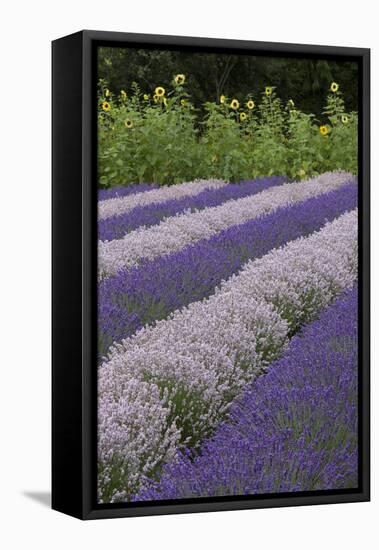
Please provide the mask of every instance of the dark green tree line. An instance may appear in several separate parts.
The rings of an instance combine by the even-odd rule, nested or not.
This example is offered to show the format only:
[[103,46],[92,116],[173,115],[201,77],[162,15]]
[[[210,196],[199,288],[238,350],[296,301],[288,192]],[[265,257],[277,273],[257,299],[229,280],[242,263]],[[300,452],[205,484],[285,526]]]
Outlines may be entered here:
[[279,96],[284,101],[293,100],[302,111],[314,114],[322,120],[322,109],[326,93],[332,81],[338,82],[343,92],[347,111],[356,111],[358,104],[358,67],[356,63],[294,58],[206,53],[196,53],[187,51],[101,47],[98,53],[98,77],[106,80],[112,92],[118,94],[122,89],[128,90],[135,81],[144,93],[152,93],[156,86],[170,88],[173,75],[183,72],[186,76],[186,89],[196,107],[200,108],[205,101],[218,101],[221,94],[243,101],[249,93],[258,102],[266,85],[275,86]]

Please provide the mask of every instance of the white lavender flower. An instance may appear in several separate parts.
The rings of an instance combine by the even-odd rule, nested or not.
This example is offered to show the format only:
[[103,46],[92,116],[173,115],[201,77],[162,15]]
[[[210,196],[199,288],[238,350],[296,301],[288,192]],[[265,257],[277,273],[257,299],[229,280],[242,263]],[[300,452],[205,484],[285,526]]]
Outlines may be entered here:
[[180,433],[176,428],[175,423],[168,419],[170,410],[162,404],[167,398],[166,393],[162,392],[162,402],[157,386],[143,382],[139,379],[129,378],[123,381],[122,388],[115,386],[113,391],[103,392],[99,401],[98,416],[98,460],[99,464],[98,479],[98,497],[100,502],[110,502],[124,499],[134,491],[141,486],[141,479],[145,476],[151,476],[156,468],[163,462],[171,460],[174,456]]

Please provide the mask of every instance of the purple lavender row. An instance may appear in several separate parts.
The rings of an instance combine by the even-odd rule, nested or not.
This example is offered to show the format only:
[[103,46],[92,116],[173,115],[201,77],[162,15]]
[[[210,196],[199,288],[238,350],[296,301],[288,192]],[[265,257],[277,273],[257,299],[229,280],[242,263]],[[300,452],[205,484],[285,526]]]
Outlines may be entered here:
[[141,184],[125,185],[119,186],[106,189],[98,189],[98,200],[104,200],[114,198],[127,196],[131,194],[148,191],[160,187],[156,184],[148,183],[139,183]]
[[207,189],[195,196],[187,196],[183,198],[170,200],[145,206],[136,207],[132,211],[100,220],[98,224],[98,238],[103,241],[107,240],[109,241],[122,238],[128,233],[142,226],[148,227],[157,224],[163,219],[187,211],[193,212],[197,210],[201,210],[207,207],[213,207],[224,203],[229,200],[241,198],[256,194],[271,187],[281,185],[289,180],[284,177],[275,176],[267,178],[261,178],[253,180],[244,180],[237,184],[229,184],[222,188]]
[[174,253],[147,261],[140,265],[123,271],[102,281],[99,285],[98,304],[98,351],[101,359],[112,344],[131,335],[145,325],[166,317],[175,310],[211,295],[218,284],[238,271],[249,259],[261,257],[269,251],[301,236],[307,236],[346,211],[355,208],[357,201],[357,186],[354,180],[336,190],[291,206],[281,208],[269,215],[227,229],[209,239],[205,239]]
[[229,419],[218,428],[214,436],[204,444],[198,456],[193,459],[189,451],[179,455],[177,461],[165,466],[160,482],[152,482],[150,487],[141,492],[136,500],[151,500],[234,495],[355,488],[358,482],[357,427],[357,368],[358,364],[357,345],[357,289],[354,288],[325,310],[318,320],[305,327],[299,336],[293,338],[284,357],[272,364],[267,373],[252,384],[241,398],[231,408]]

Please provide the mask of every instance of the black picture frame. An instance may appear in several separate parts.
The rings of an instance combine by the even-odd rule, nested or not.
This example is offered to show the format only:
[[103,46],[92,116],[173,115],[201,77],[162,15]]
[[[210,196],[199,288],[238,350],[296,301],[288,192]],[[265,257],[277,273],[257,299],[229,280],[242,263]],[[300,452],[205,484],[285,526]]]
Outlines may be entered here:
[[[370,183],[370,49],[274,43],[217,39],[105,32],[85,30],[52,42],[52,176],[53,248],[52,280],[52,508],[81,519],[89,519],[246,509],[369,501],[370,495]],[[359,249],[359,419],[360,483],[358,489],[333,491],[184,500],[101,505],[96,504],[96,265],[97,258],[96,173],[96,65],[95,48],[99,45],[154,47],[209,51],[279,55],[314,58],[353,60],[359,64]]]

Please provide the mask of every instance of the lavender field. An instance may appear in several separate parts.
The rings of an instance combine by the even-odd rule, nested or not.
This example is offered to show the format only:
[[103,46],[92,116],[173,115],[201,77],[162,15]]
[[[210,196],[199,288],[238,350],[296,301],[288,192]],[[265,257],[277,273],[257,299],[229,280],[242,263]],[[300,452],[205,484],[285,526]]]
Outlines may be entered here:
[[141,184],[99,191],[98,198],[98,501],[103,503],[352,488],[357,486],[357,245],[357,179],[350,172],[336,171],[301,181],[275,176],[231,183],[220,179],[203,179],[166,186]]

